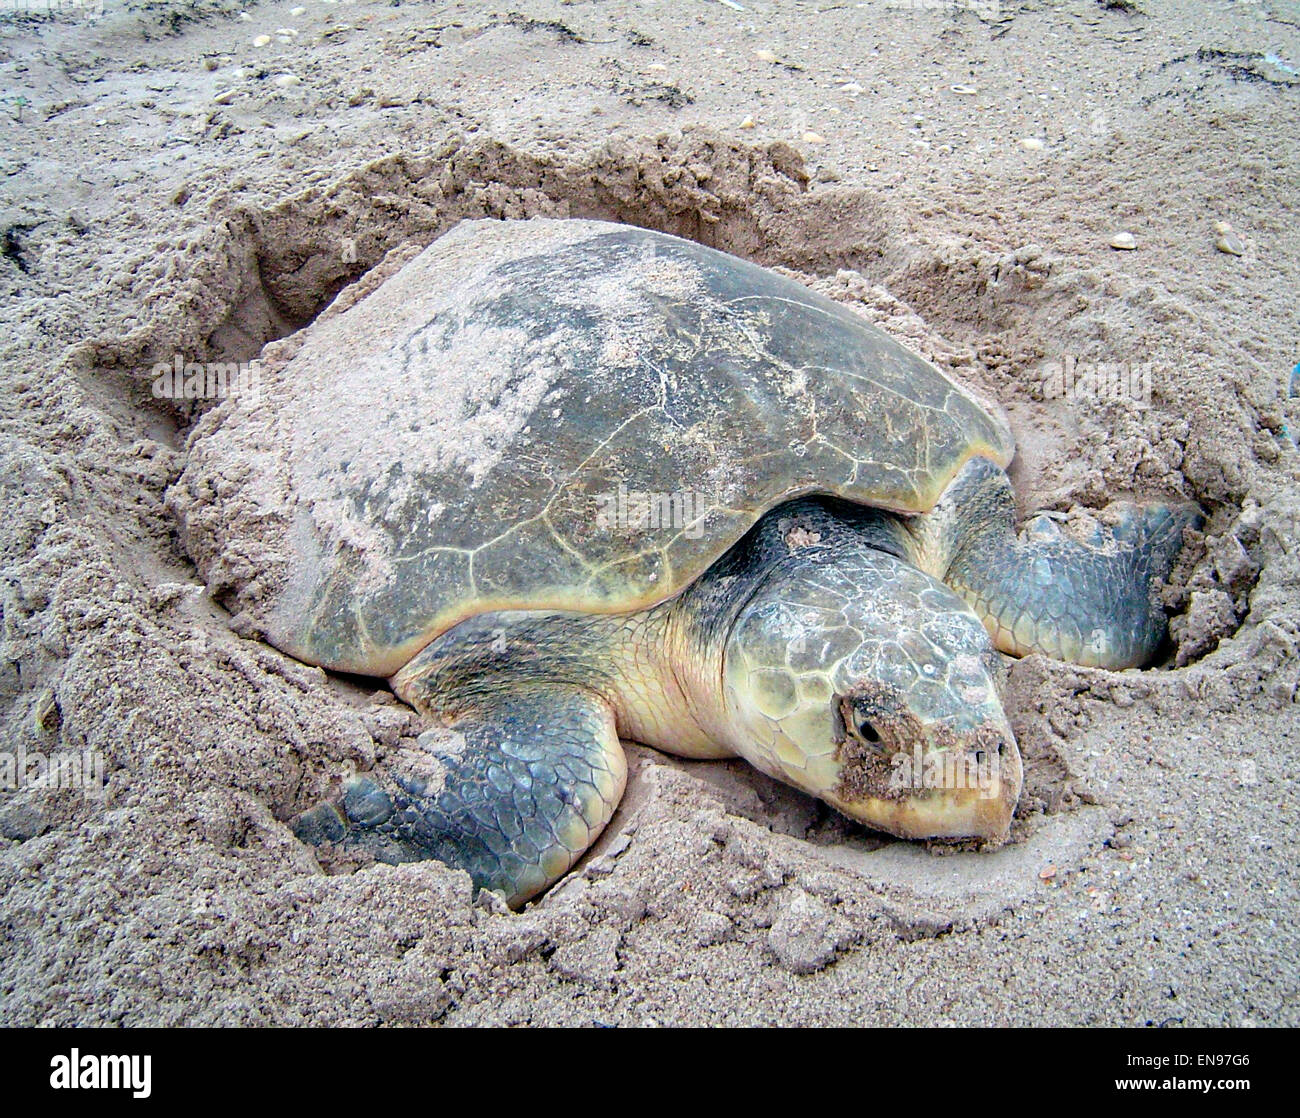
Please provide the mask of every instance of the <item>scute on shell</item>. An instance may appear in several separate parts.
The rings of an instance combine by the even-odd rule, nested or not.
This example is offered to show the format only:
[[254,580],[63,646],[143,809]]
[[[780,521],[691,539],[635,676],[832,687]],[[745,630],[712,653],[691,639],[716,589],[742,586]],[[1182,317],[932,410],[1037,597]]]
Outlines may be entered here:
[[338,670],[390,676],[432,638],[468,616],[503,607],[619,612],[649,607],[693,581],[769,508],[796,495],[823,492],[908,513],[927,511],[966,459],[982,454],[1005,466],[1014,451],[1007,426],[967,390],[847,309],[782,276],[698,244],[642,229],[585,220],[482,221],[459,224],[356,305],[307,327],[291,360],[264,370],[258,395],[231,398],[204,417],[191,436],[189,463],[172,495],[188,549],[211,586],[228,593],[243,625],[295,657]]

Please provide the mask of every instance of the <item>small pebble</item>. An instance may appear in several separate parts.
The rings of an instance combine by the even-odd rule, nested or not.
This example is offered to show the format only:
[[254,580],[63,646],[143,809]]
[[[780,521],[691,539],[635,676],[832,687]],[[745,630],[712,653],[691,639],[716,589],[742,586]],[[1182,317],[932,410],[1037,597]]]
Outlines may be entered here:
[[765,63],[774,64],[778,62],[778,58],[776,54],[770,50],[760,49],[755,52],[755,58],[760,61]]
[[215,71],[219,66],[219,62],[217,58],[208,57],[203,59],[203,66],[206,71],[210,72]]
[[1214,222],[1212,227],[1215,233],[1222,235],[1230,233],[1234,231],[1233,226],[1227,221],[1220,220]]
[[845,92],[854,97],[858,96],[864,92],[864,87],[856,82],[849,82],[840,86],[840,91]]
[[653,63],[648,66],[648,70],[655,72],[666,72],[668,68],[666,64],[660,63]]
[[5,805],[0,811],[0,836],[13,841],[27,841],[37,836],[48,828],[49,822],[41,808],[31,804]]
[[1058,871],[1058,867],[1053,864],[1049,864],[1039,871],[1039,878],[1044,881],[1049,881],[1054,879],[1057,875]]
[[234,101],[236,94],[234,90],[227,90],[213,97],[213,103],[219,105],[227,105]]
[[950,87],[953,93],[961,95],[973,95],[978,92],[977,87],[968,85],[956,84]]
[[1216,238],[1215,246],[1218,251],[1235,256],[1242,256],[1245,251],[1245,246],[1239,237],[1234,233],[1230,231]]
[[285,73],[277,76],[273,79],[276,86],[283,87],[288,87],[300,84],[301,80],[297,75]]
[[1137,246],[1137,241],[1134,235],[1128,231],[1123,231],[1114,235],[1109,242],[1110,247],[1119,250],[1134,250]]
[[739,123],[739,128],[745,130],[753,130],[756,126],[753,116],[747,116]]
[[253,43],[254,47],[263,47],[270,44],[272,38],[268,35],[263,34],[254,38]]
[[290,15],[295,17],[300,16],[306,12],[306,8],[301,6],[296,6],[290,10]]
[[820,144],[825,142],[825,137],[814,131],[805,131],[802,135],[803,142],[811,144]]
[[1020,140],[1020,144],[1025,150],[1036,151],[1044,150],[1045,144],[1042,139],[1035,137],[1025,137]]

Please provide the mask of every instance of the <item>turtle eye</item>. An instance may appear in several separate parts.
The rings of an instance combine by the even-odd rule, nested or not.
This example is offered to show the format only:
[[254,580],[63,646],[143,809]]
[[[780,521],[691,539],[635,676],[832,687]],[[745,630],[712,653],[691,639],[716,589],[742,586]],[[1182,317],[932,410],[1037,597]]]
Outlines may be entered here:
[[877,753],[885,753],[884,736],[872,721],[866,704],[850,699],[843,699],[836,711],[836,741],[843,741],[846,729],[855,738]]
[[882,734],[865,711],[859,706],[852,711],[851,720],[855,736],[863,743],[876,752],[883,753],[884,749]]

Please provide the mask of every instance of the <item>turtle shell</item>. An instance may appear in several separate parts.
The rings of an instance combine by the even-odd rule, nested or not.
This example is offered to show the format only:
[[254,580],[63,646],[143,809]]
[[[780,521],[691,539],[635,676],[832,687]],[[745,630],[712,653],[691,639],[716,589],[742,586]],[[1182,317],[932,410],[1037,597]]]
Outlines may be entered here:
[[547,608],[612,613],[646,608],[679,592],[736,542],[765,511],[792,497],[817,491],[910,514],[927,511],[966,459],[979,454],[1006,466],[1014,451],[1007,425],[968,391],[851,311],[787,277],[699,244],[639,228],[586,220],[464,221],[347,309],[335,308],[265,358],[256,391],[235,395],[207,414],[190,437],[188,465],[172,496],[186,545],[213,590],[237,610],[237,624],[301,660],[349,672],[389,676],[434,637],[467,617],[489,610]]

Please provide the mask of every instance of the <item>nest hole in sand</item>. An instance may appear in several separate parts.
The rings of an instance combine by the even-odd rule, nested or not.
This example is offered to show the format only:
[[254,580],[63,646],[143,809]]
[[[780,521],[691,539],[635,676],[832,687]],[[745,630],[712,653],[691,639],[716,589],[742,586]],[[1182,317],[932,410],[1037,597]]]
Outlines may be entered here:
[[[529,154],[495,142],[453,140],[431,154],[395,154],[263,209],[233,208],[218,222],[208,252],[191,261],[192,307],[142,339],[128,363],[132,409],[154,416],[151,432],[166,429],[175,448],[208,401],[151,400],[146,370],[179,354],[196,362],[247,362],[269,343],[304,328],[351,283],[373,284],[463,218],[591,217],[668,231],[794,274],[858,309],[963,381],[1003,402],[1022,447],[1013,476],[1023,499],[1038,507],[1065,509],[1076,503],[1097,507],[1130,491],[1125,478],[1147,484],[1147,496],[1176,494],[1199,500],[1211,515],[1206,535],[1233,540],[1244,559],[1225,577],[1199,541],[1187,549],[1166,602],[1178,615],[1167,662],[1185,663],[1210,650],[1243,620],[1259,566],[1248,531],[1241,531],[1240,492],[1216,474],[1182,474],[1176,417],[1160,417],[1157,431],[1140,436],[1156,469],[1127,468],[1087,436],[1089,424],[1042,399],[1040,368],[1076,311],[1079,279],[1054,280],[1039,251],[996,253],[975,245],[925,245],[881,193],[860,186],[812,183],[799,153],[788,145],[746,146],[700,130],[636,141],[613,140],[585,157]],[[709,785],[729,811],[818,847],[868,854],[894,844],[739,763],[682,766]],[[1007,703],[1025,755],[1026,785],[1017,828],[1088,803],[1040,719],[1019,716],[1013,698]],[[1205,618],[1195,613],[1197,581],[1217,598]],[[1121,413],[1122,434],[1141,433],[1146,414]],[[365,702],[361,680],[333,680]],[[99,385],[123,383],[120,362]]]

